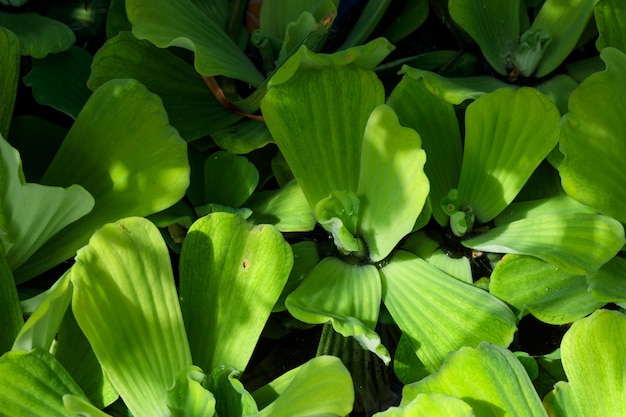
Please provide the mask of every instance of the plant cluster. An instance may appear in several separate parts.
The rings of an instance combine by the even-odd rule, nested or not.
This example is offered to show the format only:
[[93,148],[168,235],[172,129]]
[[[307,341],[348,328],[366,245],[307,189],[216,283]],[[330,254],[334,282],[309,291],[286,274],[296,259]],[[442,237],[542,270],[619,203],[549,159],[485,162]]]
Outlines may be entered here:
[[[355,1],[103,0],[54,2],[0,0],[0,416],[176,416],[180,417],[417,416],[626,416],[626,315],[626,201],[624,159],[626,152],[626,9],[620,0],[473,0]],[[287,333],[313,334],[317,352],[256,381],[263,362],[261,343],[282,344]],[[562,332],[556,343],[543,353],[525,350],[521,325],[531,319]],[[424,37],[434,45],[418,52],[410,46]]]

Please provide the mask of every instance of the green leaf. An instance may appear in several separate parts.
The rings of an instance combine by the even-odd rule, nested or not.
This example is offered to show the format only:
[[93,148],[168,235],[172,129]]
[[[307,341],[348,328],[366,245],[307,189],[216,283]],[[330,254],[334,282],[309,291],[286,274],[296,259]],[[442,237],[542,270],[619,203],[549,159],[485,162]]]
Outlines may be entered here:
[[359,216],[358,232],[367,243],[370,259],[375,263],[385,258],[404,236],[411,232],[430,192],[430,184],[423,170],[427,155],[421,147],[421,139],[415,130],[401,126],[393,109],[387,105],[380,105],[373,110],[365,128],[361,158],[361,164],[357,195],[361,202]]
[[315,22],[319,21],[331,12],[336,13],[336,4],[339,0],[326,0],[322,1],[316,0],[309,0],[294,2],[279,0],[269,0],[263,2],[260,12],[259,19],[259,27],[265,32],[280,40],[284,40],[288,30],[289,23],[295,22],[301,18],[303,12],[310,12]]
[[351,412],[354,399],[354,391],[353,384],[348,371],[338,358],[331,356],[320,356],[309,361],[300,367],[290,383],[275,401],[257,413],[251,415],[250,417],[302,417],[331,416],[345,416]]
[[[38,184],[25,182],[19,153],[0,136],[0,157],[2,161],[0,168],[0,208],[0,243],[10,268],[14,270],[25,262],[54,235],[71,223],[84,216],[90,212],[94,206],[94,199],[84,188],[78,185],[72,185],[67,188],[45,186]],[[20,282],[17,276],[15,281]]]
[[374,414],[374,417],[445,417],[474,417],[475,415],[471,407],[467,403],[460,399],[440,394],[418,394],[414,400],[402,407],[391,407],[386,411]]
[[607,47],[614,47],[626,53],[626,9],[623,2],[616,0],[602,0],[595,5],[594,10],[595,21],[600,36],[596,42],[596,48],[600,51]]
[[320,256],[318,252],[317,243],[309,240],[294,243],[291,246],[294,259],[294,264],[289,276],[288,280],[279,299],[274,307],[273,312],[282,311],[286,311],[285,301],[288,295],[292,293],[300,284],[310,272],[320,261]]
[[416,355],[414,346],[408,335],[402,335],[396,347],[394,355],[393,370],[400,381],[404,384],[415,382],[429,375],[430,373]]
[[160,48],[175,46],[184,48],[194,52],[194,65],[198,73],[205,76],[216,76],[220,75],[244,81],[256,86],[260,85],[264,79],[254,65],[223,30],[217,22],[207,16],[190,0],[180,0],[175,3],[165,0],[127,0],[126,7],[128,18],[133,27],[133,35],[139,39],[146,39]]
[[176,375],[174,384],[167,392],[167,405],[172,417],[185,417],[189,416],[200,417],[211,417],[215,415],[215,410],[216,400],[213,394],[202,385],[206,380],[206,376],[202,370],[196,366],[191,366],[183,369]]
[[215,98],[192,66],[169,51],[157,48],[148,41],[140,41],[128,32],[123,32],[108,40],[94,55],[92,71],[87,84],[93,91],[109,80],[116,78],[135,78],[161,98],[171,123],[187,141],[192,141],[225,128],[238,121],[242,117],[224,108]]
[[536,71],[535,76],[539,78],[548,74],[558,67],[571,52],[577,44],[579,39],[592,15],[594,7],[600,0],[546,0],[532,24],[526,33],[543,33],[550,37],[551,41],[546,47]]
[[484,342],[476,348],[464,347],[451,354],[438,372],[416,383],[405,386],[401,406],[405,405],[421,394],[441,394],[462,399],[471,406],[475,414],[482,417],[549,417],[524,368],[514,355],[503,347]]
[[508,1],[490,0],[467,1],[463,0],[449,0],[448,6],[451,17],[458,24],[474,39],[492,68],[501,75],[507,74],[509,56],[517,46],[520,34],[520,11],[519,0]]
[[520,317],[529,312],[541,321],[552,324],[565,324],[570,323],[591,313],[604,304],[596,299],[588,290],[587,282],[584,275],[578,275],[566,272],[553,265],[536,258],[517,255],[506,255],[496,266],[491,276],[489,289],[492,294],[513,306]]
[[626,126],[623,122],[622,106],[626,106],[626,81],[622,75],[626,70],[626,54],[614,48],[607,48],[602,51],[600,56],[607,66],[606,70],[590,75],[570,97],[569,104],[569,113],[564,116],[561,129],[560,150],[566,157],[559,167],[564,190],[573,198],[621,221],[626,224],[626,196],[623,185],[626,180],[626,172],[623,168],[622,157],[626,152],[626,142],[620,138],[626,137]]
[[372,110],[384,101],[384,92],[382,84],[370,68],[381,60],[391,48],[387,41],[379,40],[366,45],[330,55],[315,54],[303,47],[282,66],[272,77],[268,86],[268,91],[261,104],[264,118],[271,133],[299,183],[312,208],[334,190],[356,192],[358,181],[363,135],[368,118]]
[[211,139],[222,149],[235,154],[247,154],[257,149],[259,149],[273,142],[273,140],[265,123],[254,120],[244,120],[236,124],[217,131],[211,132]]
[[72,286],[68,271],[62,277],[58,279],[52,287],[38,296],[42,300],[21,329],[11,349],[29,351],[36,348],[46,350],[50,350],[71,300],[72,296]]
[[443,226],[447,225],[449,218],[442,210],[438,203],[448,192],[452,188],[456,187],[460,173],[462,158],[462,142],[458,124],[453,105],[429,91],[426,84],[426,78],[421,78],[410,69],[405,67],[406,72],[401,82],[395,87],[386,103],[395,110],[402,125],[415,129],[420,135],[422,142],[422,146],[427,156],[424,170],[430,183],[430,196],[433,202],[433,215],[439,224]]
[[103,408],[114,402],[119,397],[104,374],[101,366],[89,342],[81,330],[71,311],[67,310],[59,327],[55,346],[55,357],[81,388],[94,406]]
[[352,27],[347,37],[342,45],[337,49],[342,50],[364,43],[374,31],[390,5],[392,1],[390,0],[381,0],[373,2],[367,2],[364,7],[356,23]]
[[80,249],[76,257],[76,263],[71,270],[71,277],[74,287],[72,310],[81,329],[87,338],[112,385],[120,395],[131,412],[135,417],[162,415],[167,415],[168,411],[165,392],[172,386],[176,373],[192,364],[190,353],[167,248],[157,228],[148,220],[141,218],[127,218],[115,223],[106,225],[94,233],[87,246]]
[[80,184],[96,198],[95,206],[89,214],[57,234],[25,264],[15,272],[16,282],[22,282],[73,256],[76,250],[86,244],[92,233],[104,224],[129,216],[144,216],[158,212],[172,205],[182,198],[189,183],[189,167],[186,144],[170,124],[160,99],[135,80],[111,80],[95,91],[81,112],[42,179],[42,183],[60,185]]
[[614,219],[606,216],[582,212],[566,212],[564,213],[553,213],[533,216],[496,227],[485,233],[462,242],[464,246],[480,251],[531,255],[550,263],[568,273],[580,275],[585,275],[596,271],[606,262],[613,258],[626,242],[622,225]]
[[429,2],[426,0],[418,0],[405,3],[399,14],[394,21],[393,25],[389,26],[385,31],[383,35],[386,38],[390,40],[390,42],[395,43],[405,38],[421,26],[427,19],[429,11]]
[[72,417],[76,415],[66,410],[63,403],[63,395],[72,394],[86,400],[86,398],[78,386],[63,367],[56,360],[51,354],[43,350],[37,349],[29,352],[21,351],[13,351],[5,353],[0,359],[0,401],[1,406],[0,416],[5,417]]
[[18,298],[18,294],[12,274],[5,257],[1,255],[0,249],[0,330],[0,355],[11,349],[15,339],[24,323],[21,306]]
[[63,403],[67,411],[74,415],[78,415],[82,417],[107,417],[110,415],[105,413],[92,404],[80,397],[71,394],[67,394],[63,396]]
[[14,33],[19,39],[21,55],[39,59],[45,57],[51,53],[57,53],[65,51],[71,47],[76,40],[74,33],[68,26],[58,21],[32,12],[14,13],[0,12],[0,27],[4,27]]
[[380,338],[374,330],[378,319],[381,296],[381,286],[380,279],[377,269],[371,265],[356,265],[348,264],[334,257],[328,257],[323,259],[309,274],[298,288],[289,295],[286,300],[286,305],[290,313],[296,318],[307,323],[316,324],[322,324],[330,321],[335,331],[346,337],[353,336],[362,347],[376,354],[384,361],[388,363],[390,359],[387,350],[381,343]]
[[194,362],[204,369],[213,369],[220,366],[226,366],[241,370],[245,369],[262,330],[286,282],[293,263],[291,248],[276,229],[269,225],[260,225],[250,229],[242,217],[227,213],[213,213],[196,221],[191,227],[183,244],[180,262],[180,284],[181,304]]
[[568,109],[568,100],[570,95],[579,85],[575,79],[566,74],[559,74],[549,78],[549,79],[535,87],[545,95],[548,99],[554,103],[559,110],[560,114],[563,115],[567,113]]
[[76,118],[91,94],[86,85],[91,69],[92,57],[84,48],[73,47],[62,53],[50,55],[40,60],[33,60],[33,68],[24,78],[25,85],[32,87],[34,97],[39,104],[47,105]]
[[293,181],[277,190],[265,191],[254,193],[246,203],[253,213],[248,221],[255,225],[262,224],[272,224],[275,228],[281,232],[297,232],[312,231],[317,221],[314,214],[305,197],[300,186],[296,181]]
[[434,95],[443,99],[451,104],[458,105],[462,103],[466,100],[476,100],[484,94],[505,87],[510,87],[508,84],[494,77],[488,76],[476,76],[470,77],[448,78],[440,75],[436,73],[406,66],[403,66],[401,73],[407,77],[416,80],[424,79],[424,87]]
[[220,367],[213,370],[206,380],[205,387],[216,396],[216,415],[229,416],[247,416],[259,412],[255,401],[251,394],[247,392],[243,385],[237,378],[240,372],[227,367]]
[[20,45],[17,36],[12,32],[0,26],[0,56],[3,64],[0,68],[0,90],[3,96],[0,102],[0,136],[7,137],[13,113],[18,86],[18,80],[20,72]]
[[468,106],[465,118],[466,129],[463,162],[458,188],[459,198],[462,204],[469,204],[479,222],[487,222],[495,217],[510,204],[534,171],[557,143],[560,115],[557,108],[542,94],[533,88],[522,88],[518,90],[503,88],[483,96]]
[[210,155],[205,162],[204,167],[204,194],[206,202],[216,203],[235,208],[239,208],[250,196],[257,187],[259,180],[259,174],[255,166],[244,157],[235,155],[224,151],[219,151]]
[[395,252],[389,264],[379,270],[383,283],[383,302],[402,331],[411,341],[417,355],[429,371],[433,372],[441,366],[447,354],[463,346],[476,346],[484,340],[504,346],[508,346],[516,329],[516,318],[509,308],[501,301],[485,291],[451,277],[425,261],[408,252],[399,250]]
[[610,303],[622,303],[626,302],[626,288],[623,284],[626,273],[626,259],[617,256],[608,262],[594,274],[587,276],[587,281],[590,290],[596,300],[603,304]]
[[626,400],[623,389],[623,384],[625,372],[626,352],[623,347],[626,342],[626,317],[621,313],[614,311],[598,310],[589,317],[576,321],[564,336],[561,347],[563,365],[569,382],[556,387],[565,393],[557,396],[556,402],[566,415],[595,416],[617,416],[626,414]]
[[355,194],[349,191],[332,191],[330,196],[319,201],[315,207],[315,216],[320,224],[332,235],[336,247],[345,254],[349,254],[355,252],[359,255],[363,255],[364,250],[363,243],[357,236],[357,223],[359,216],[359,211],[360,201]]

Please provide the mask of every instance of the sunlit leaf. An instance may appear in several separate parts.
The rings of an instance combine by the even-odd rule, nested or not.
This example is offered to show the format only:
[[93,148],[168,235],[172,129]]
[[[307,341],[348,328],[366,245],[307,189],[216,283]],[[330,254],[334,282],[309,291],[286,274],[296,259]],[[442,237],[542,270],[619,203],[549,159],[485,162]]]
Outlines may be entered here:
[[564,116],[561,130],[560,149],[566,157],[559,167],[564,190],[573,198],[621,221],[626,223],[626,196],[623,185],[626,181],[626,172],[623,168],[622,157],[626,152],[626,142],[622,138],[626,137],[626,126],[623,122],[623,113],[619,110],[626,105],[626,81],[622,75],[626,70],[626,54],[614,48],[606,48],[601,53],[602,60],[606,63],[606,70],[590,75],[570,97],[569,106],[569,113]]
[[471,238],[462,242],[466,246],[476,250],[491,252],[531,255],[550,263],[568,273],[582,275],[595,272],[620,251],[626,242],[622,225],[616,220],[610,217],[591,213],[566,212],[533,216],[496,227],[483,234]]
[[421,78],[407,67],[406,72],[401,82],[395,87],[386,103],[394,108],[402,125],[415,129],[420,135],[422,142],[422,146],[427,156],[424,170],[430,183],[430,197],[435,203],[433,207],[433,215],[440,225],[447,225],[449,218],[441,209],[439,203],[449,190],[457,185],[460,173],[462,157],[462,142],[459,127],[453,106],[427,89],[425,78]]
[[69,273],[65,273],[51,288],[38,296],[42,300],[21,329],[12,347],[15,350],[21,350],[28,351],[37,348],[49,351],[56,336],[64,316],[70,304],[72,293],[72,285],[69,277]]
[[360,201],[355,194],[349,191],[333,191],[328,197],[319,201],[315,206],[315,216],[320,224],[332,235],[336,247],[341,251],[346,254],[355,252],[362,256],[364,252],[363,242],[356,236],[357,232],[357,223],[359,219],[359,215]]
[[417,355],[430,372],[434,372],[443,362],[447,354],[464,346],[476,346],[484,340],[504,346],[508,346],[516,329],[516,318],[509,308],[501,301],[485,291],[469,284],[464,283],[446,274],[423,260],[408,252],[396,250],[389,264],[379,270],[383,281],[383,301],[405,336],[409,336]]
[[626,53],[626,9],[623,2],[619,0],[602,0],[597,3],[594,8],[594,13],[596,25],[600,36],[596,42],[596,46],[599,51],[607,47],[614,47]]
[[257,149],[260,149],[274,141],[270,134],[265,123],[253,120],[244,120],[236,124],[211,133],[211,139],[222,149],[235,154],[247,154]]
[[221,75],[247,82],[257,86],[263,82],[264,78],[259,72],[254,65],[215,21],[206,15],[190,0],[180,0],[174,3],[166,0],[126,0],[126,9],[128,18],[133,27],[133,35],[139,39],[146,39],[160,48],[175,46],[181,47],[194,52],[194,65],[198,73],[207,76],[216,76]]
[[374,414],[374,417],[474,417],[475,415],[471,407],[467,403],[460,399],[440,394],[418,394],[414,400],[402,407],[392,407],[385,411]]
[[0,69],[0,90],[2,93],[2,99],[0,102],[0,136],[7,137],[15,103],[17,93],[20,63],[20,47],[18,37],[12,32],[0,26],[0,57],[3,63]]
[[558,384],[555,401],[556,405],[567,415],[594,416],[617,416],[626,414],[626,398],[624,394],[624,387],[626,352],[623,347],[626,342],[626,317],[620,312],[604,310],[598,310],[589,317],[576,321],[564,336],[561,346],[562,360],[569,382]]
[[489,289],[491,293],[514,307],[520,317],[528,312],[542,321],[551,324],[563,324],[570,323],[591,313],[604,304],[596,299],[588,290],[588,285],[584,275],[579,275],[566,272],[553,265],[534,257],[515,255],[506,255],[496,266],[491,276]]
[[91,70],[92,56],[84,49],[77,47],[73,47],[63,53],[50,55],[40,60],[33,60],[33,68],[24,78],[24,83],[33,88],[33,95],[39,104],[47,105],[76,118],[91,94],[86,85]]
[[94,208],[88,215],[66,227],[62,233],[58,233],[25,264],[15,272],[16,282],[22,282],[73,256],[78,248],[86,244],[92,233],[104,224],[130,216],[144,216],[158,212],[172,205],[182,198],[189,183],[189,163],[187,159],[187,146],[175,129],[169,125],[167,115],[158,96],[151,93],[136,80],[110,80],[95,91],[81,112],[42,179],[45,184],[67,186],[73,184],[81,184],[96,200]]
[[197,220],[191,227],[183,244],[180,262],[180,284],[181,304],[194,362],[203,369],[213,369],[223,365],[244,371],[262,330],[286,282],[293,263],[291,248],[276,229],[269,225],[261,225],[250,228],[242,217],[228,213],[214,213]]
[[293,56],[273,75],[261,106],[268,127],[312,207],[335,190],[356,192],[357,188],[363,136],[367,120],[372,110],[384,101],[384,93],[382,84],[370,68],[384,58],[391,48],[387,41],[378,40],[366,45],[330,55],[315,54],[303,47]]
[[207,417],[212,417],[215,413],[216,400],[213,394],[203,386],[206,380],[206,376],[202,370],[196,366],[193,366],[183,369],[176,375],[174,384],[167,392],[167,404],[172,417],[184,417],[188,416]]
[[464,347],[451,354],[438,372],[418,382],[405,386],[401,406],[405,405],[421,394],[441,394],[462,399],[471,406],[477,416],[488,417],[549,417],[546,412],[524,368],[511,352],[499,346],[484,342],[476,348]]
[[22,351],[10,351],[0,357],[0,399],[2,406],[0,410],[0,416],[5,417],[74,417],[75,414],[66,410],[63,403],[63,395],[72,394],[86,400],[86,398],[80,389],[67,372],[50,353],[39,349],[28,352]]
[[381,344],[380,337],[375,333],[374,328],[378,319],[381,297],[381,286],[380,279],[377,269],[371,265],[351,265],[333,257],[327,257],[322,260],[309,274],[298,288],[289,295],[286,300],[286,306],[292,315],[302,321],[313,324],[331,322],[335,331],[347,337],[355,337],[362,347],[375,353],[385,361],[389,363],[389,355],[385,347]]
[[462,168],[458,186],[458,193],[461,204],[470,205],[478,221],[486,222],[497,216],[515,197],[540,163],[557,144],[560,115],[555,105],[542,94],[533,88],[522,88],[518,90],[504,88],[483,96],[468,106],[465,118],[466,132]]
[[448,6],[451,17],[458,24],[476,41],[488,62],[500,75],[507,75],[507,59],[516,47],[518,43],[520,34],[520,13],[519,0],[505,2],[498,0],[479,0],[475,1],[455,0],[449,0]]
[[309,361],[300,367],[290,383],[275,401],[257,413],[251,415],[250,417],[293,417],[342,416],[347,415],[351,412],[354,399],[354,391],[353,384],[348,371],[338,358],[331,356],[320,356]]
[[[0,136],[0,156],[2,163],[0,167],[0,243],[10,268],[14,270],[25,262],[56,233],[71,223],[84,216],[91,211],[94,206],[94,199],[84,188],[78,185],[71,185],[67,188],[46,186],[34,183],[26,183],[22,172],[20,154]],[[16,277],[17,282],[21,281]]]
[[19,43],[21,55],[30,56],[34,58],[45,58],[48,54],[62,52],[70,48],[76,40],[74,33],[68,26],[58,21],[33,12],[16,13],[0,12],[0,26],[10,30],[19,38]]
[[134,78],[141,82],[152,92],[159,95],[167,112],[170,122],[188,142],[223,129],[239,120],[241,117],[226,109],[217,101],[199,75],[191,65],[167,50],[159,49],[146,40],[140,41],[128,32],[122,32],[109,40],[95,53],[91,74],[87,83],[90,89],[94,90],[104,83],[115,78]]
[[422,148],[420,136],[412,129],[401,126],[393,109],[387,105],[380,105],[373,110],[365,128],[361,158],[361,166],[357,194],[360,200],[358,232],[366,241],[371,261],[377,262],[385,258],[404,236],[411,232],[419,214],[423,207],[430,190],[430,184],[423,170],[427,155]]
[[95,406],[89,402],[82,398],[75,395],[69,394],[63,395],[63,403],[67,411],[74,415],[78,415],[82,417],[107,417],[110,415],[105,413]]
[[172,385],[178,372],[192,364],[190,352],[167,248],[157,228],[150,222],[142,218],[126,218],[116,223],[106,225],[94,233],[88,245],[79,250],[70,274],[74,288],[72,303],[72,310],[81,329],[89,341],[108,378],[135,417],[162,415],[167,415],[168,411],[165,393]]

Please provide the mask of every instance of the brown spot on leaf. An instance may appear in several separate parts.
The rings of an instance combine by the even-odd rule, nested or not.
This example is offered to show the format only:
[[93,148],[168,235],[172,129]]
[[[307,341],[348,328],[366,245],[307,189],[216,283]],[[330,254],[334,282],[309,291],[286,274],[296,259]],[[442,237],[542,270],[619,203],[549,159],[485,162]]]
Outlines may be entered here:
[[244,270],[248,270],[250,266],[250,260],[248,258],[244,258],[242,265],[242,266]]

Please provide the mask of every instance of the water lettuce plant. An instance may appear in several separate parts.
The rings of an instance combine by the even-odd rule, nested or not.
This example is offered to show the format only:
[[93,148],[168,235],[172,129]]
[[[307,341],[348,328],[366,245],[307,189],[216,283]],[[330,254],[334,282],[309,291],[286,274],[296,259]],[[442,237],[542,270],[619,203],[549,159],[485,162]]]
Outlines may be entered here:
[[548,416],[625,414],[623,352],[626,259],[623,126],[626,14],[619,0],[350,1],[346,0],[183,1],[101,0],[52,2],[0,0],[0,235],[0,416],[414,416]]

